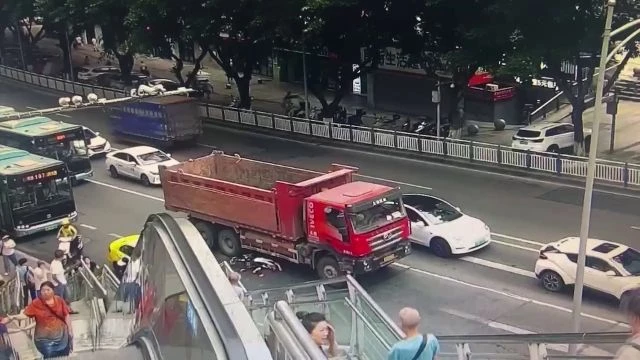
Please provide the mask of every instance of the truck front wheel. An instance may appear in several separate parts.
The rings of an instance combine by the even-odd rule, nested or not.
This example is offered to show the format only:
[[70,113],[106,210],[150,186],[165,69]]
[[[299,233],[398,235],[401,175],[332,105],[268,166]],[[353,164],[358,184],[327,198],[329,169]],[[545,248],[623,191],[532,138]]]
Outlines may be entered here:
[[228,229],[223,229],[218,232],[218,246],[221,253],[229,257],[233,257],[241,255],[242,249],[240,241],[238,235],[235,231]]
[[337,277],[341,275],[339,264],[337,260],[332,256],[327,255],[320,258],[316,264],[316,269],[318,276],[322,279],[331,279]]

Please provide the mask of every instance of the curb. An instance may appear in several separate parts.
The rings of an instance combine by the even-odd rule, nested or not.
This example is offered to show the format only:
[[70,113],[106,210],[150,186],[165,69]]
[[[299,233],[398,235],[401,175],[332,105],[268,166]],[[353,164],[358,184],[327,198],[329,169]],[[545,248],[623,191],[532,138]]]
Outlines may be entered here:
[[[240,123],[228,122],[218,119],[203,118],[205,126],[226,129],[235,129],[239,131],[262,134],[284,140],[291,139],[295,141],[307,143],[311,142],[333,148],[347,148],[358,151],[363,151],[374,154],[378,153],[403,158],[409,158],[439,164],[443,164],[478,170],[483,170],[498,174],[504,174],[519,177],[551,181],[563,185],[584,187],[585,180],[541,172],[532,172],[515,168],[511,168],[496,166],[490,164],[454,158],[445,158],[434,154],[406,152],[399,150],[382,148],[369,145],[347,142],[337,142],[317,137],[292,132],[285,135],[283,132],[264,128],[245,125]],[[640,189],[633,186],[627,187],[596,179],[595,188],[606,191],[621,191],[636,194]],[[47,88],[34,87],[22,82],[7,78],[2,78],[17,86],[42,93],[49,94],[56,93],[69,95],[64,91]]]

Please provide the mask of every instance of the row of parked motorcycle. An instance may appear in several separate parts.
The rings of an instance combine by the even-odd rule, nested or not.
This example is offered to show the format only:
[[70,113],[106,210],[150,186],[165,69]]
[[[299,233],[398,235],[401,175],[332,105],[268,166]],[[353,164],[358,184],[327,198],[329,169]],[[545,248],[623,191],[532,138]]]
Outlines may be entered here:
[[[298,118],[307,118],[306,112],[309,108],[309,115],[307,119],[321,121],[330,121],[335,124],[343,124],[353,126],[371,126],[377,128],[431,136],[438,136],[437,121],[427,116],[416,118],[406,117],[396,114],[390,117],[375,115],[375,121],[371,124],[365,124],[362,119],[366,114],[365,109],[356,109],[355,114],[349,115],[344,107],[339,107],[335,113],[327,115],[322,113],[321,109],[305,102],[301,96],[287,92],[282,101],[282,105],[285,115]],[[449,137],[450,127],[448,118],[441,118],[440,131],[440,137]]]

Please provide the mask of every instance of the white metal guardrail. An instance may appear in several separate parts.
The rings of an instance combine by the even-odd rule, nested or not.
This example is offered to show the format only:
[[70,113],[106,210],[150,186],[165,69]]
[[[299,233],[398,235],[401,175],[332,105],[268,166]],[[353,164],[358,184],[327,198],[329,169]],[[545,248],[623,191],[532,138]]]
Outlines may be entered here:
[[[505,146],[464,140],[446,139],[382,129],[335,124],[290,117],[282,115],[242,109],[230,108],[212,104],[199,104],[199,114],[211,123],[233,123],[270,130],[277,132],[290,133],[319,138],[370,146],[374,148],[399,150],[411,154],[421,154],[444,158],[450,158],[488,165],[575,178],[585,178],[587,170],[587,157],[521,151]],[[0,65],[0,76],[40,87],[79,95],[96,94],[107,99],[126,96],[125,91],[78,83],[28,72]],[[596,179],[601,182],[633,187],[640,186],[640,164],[603,160],[597,160]]]

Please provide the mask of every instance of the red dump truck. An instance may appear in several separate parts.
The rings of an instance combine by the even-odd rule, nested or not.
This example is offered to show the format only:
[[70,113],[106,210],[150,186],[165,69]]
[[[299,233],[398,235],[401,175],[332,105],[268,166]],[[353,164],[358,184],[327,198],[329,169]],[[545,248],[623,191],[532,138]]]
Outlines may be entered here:
[[186,212],[209,246],[228,256],[239,256],[244,249],[258,252],[300,264],[306,264],[315,269],[321,278],[332,278],[345,273],[359,274],[374,271],[408,255],[412,251],[409,240],[410,224],[403,206],[399,189],[382,185],[352,180],[357,168],[334,164],[326,174],[307,170],[216,153],[173,166],[160,168],[161,181],[167,210]]

